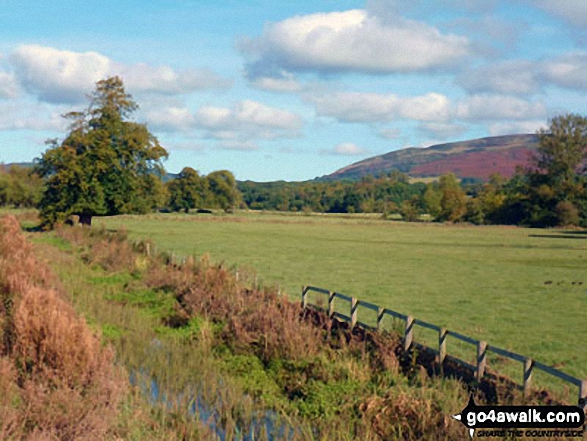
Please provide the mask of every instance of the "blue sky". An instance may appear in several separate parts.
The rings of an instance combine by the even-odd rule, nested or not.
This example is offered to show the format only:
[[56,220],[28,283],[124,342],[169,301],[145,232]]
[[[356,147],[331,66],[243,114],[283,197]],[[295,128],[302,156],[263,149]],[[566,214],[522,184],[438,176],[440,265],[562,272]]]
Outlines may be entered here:
[[410,146],[425,147],[436,143],[506,134],[535,132],[556,114],[570,112],[587,114],[587,3],[583,0],[443,0],[298,1],[294,2],[247,1],[51,1],[43,2],[0,0],[0,162],[30,161],[45,151],[45,139],[65,136],[66,126],[60,114],[83,108],[96,80],[119,74],[140,107],[134,119],[146,123],[170,154],[165,166],[173,173],[188,165],[205,174],[218,169],[229,169],[241,180],[304,180],[327,174],[360,159]]

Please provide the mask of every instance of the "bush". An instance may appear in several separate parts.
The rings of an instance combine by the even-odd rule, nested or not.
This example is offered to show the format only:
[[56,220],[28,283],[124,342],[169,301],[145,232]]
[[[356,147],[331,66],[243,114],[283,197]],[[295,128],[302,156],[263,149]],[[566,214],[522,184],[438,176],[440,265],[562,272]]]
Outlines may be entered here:
[[579,225],[580,220],[579,211],[571,202],[567,201],[562,201],[556,204],[555,210],[557,217],[559,226],[564,226]]
[[72,307],[51,287],[56,284],[47,267],[34,259],[31,246],[22,235],[16,217],[4,218],[0,228],[0,290],[3,302],[0,311],[2,342],[0,364],[0,433],[1,439],[32,437],[36,439],[102,439],[116,423],[118,405],[126,387],[126,381],[114,367],[112,350],[101,346],[100,339],[90,331],[83,319],[77,317]]

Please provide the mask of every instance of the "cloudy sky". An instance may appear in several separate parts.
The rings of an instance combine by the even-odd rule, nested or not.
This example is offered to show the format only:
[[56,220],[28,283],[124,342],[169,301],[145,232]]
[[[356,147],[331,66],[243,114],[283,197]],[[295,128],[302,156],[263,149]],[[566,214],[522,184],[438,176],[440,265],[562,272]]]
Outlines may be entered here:
[[228,168],[241,180],[305,180],[326,174],[360,159],[410,146],[425,147],[435,143],[514,133],[532,133],[547,124],[548,118],[563,112],[587,113],[587,0],[409,0],[243,1],[181,0],[141,1],[0,0],[0,162],[30,161],[45,150],[44,140],[64,136],[67,127],[60,115],[84,107],[96,81],[116,74],[122,77],[127,90],[141,106],[134,119],[146,123],[170,154],[165,168],[174,173],[189,165],[203,173]]

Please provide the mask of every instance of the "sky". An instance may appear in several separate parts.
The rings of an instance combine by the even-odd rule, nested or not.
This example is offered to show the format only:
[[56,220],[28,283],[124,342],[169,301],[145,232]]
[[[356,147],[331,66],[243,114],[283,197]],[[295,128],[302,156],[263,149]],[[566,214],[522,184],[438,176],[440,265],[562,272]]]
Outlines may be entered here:
[[300,181],[318,177],[365,158],[408,147],[425,147],[439,143],[517,133],[533,133],[548,126],[549,118],[564,113],[587,114],[587,2],[583,0],[390,0],[284,1],[140,0],[62,1],[0,0],[0,163],[29,162],[46,151],[46,139],[64,139],[68,124],[60,115],[85,108],[97,81],[117,74],[140,107],[131,118],[146,125],[170,154],[164,167],[175,174],[188,165],[203,174],[222,169],[231,170],[239,180],[271,181],[276,180]]

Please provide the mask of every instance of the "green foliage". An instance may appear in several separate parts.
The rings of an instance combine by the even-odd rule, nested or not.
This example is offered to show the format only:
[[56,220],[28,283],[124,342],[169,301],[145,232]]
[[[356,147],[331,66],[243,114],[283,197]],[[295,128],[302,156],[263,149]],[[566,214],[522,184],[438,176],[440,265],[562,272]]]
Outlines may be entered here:
[[215,171],[204,177],[200,176],[197,171],[189,167],[185,167],[181,172],[176,179],[171,180],[167,185],[169,196],[168,205],[171,210],[176,211],[184,210],[187,214],[191,208],[219,208],[227,212],[232,211],[237,208],[241,201],[241,195],[237,187],[236,181],[233,174],[226,170]]
[[48,141],[50,147],[42,156],[38,164],[38,172],[47,179],[45,191],[39,205],[43,225],[49,227],[73,214],[79,215],[82,223],[91,223],[91,217],[97,215],[127,213],[146,213],[160,202],[163,187],[159,180],[163,171],[161,160],[167,157],[167,152],[159,144],[158,140],[150,133],[145,125],[126,120],[139,107],[126,92],[119,77],[112,77],[97,83],[87,108],[80,112],[72,112],[64,116],[72,121],[69,132],[61,143],[56,139]]
[[13,165],[9,167],[5,166],[0,166],[0,206],[8,206],[16,208],[28,208],[36,206],[40,199],[42,193],[43,181],[32,169]]
[[426,187],[423,183],[410,184],[407,176],[396,171],[376,178],[368,175],[359,181],[305,182],[298,183],[281,181],[268,183],[257,183],[249,181],[239,183],[239,188],[243,195],[243,200],[250,209],[304,212],[341,213],[377,213],[388,214],[397,212],[403,201],[411,201],[413,196],[421,197]]
[[419,217],[420,213],[418,208],[419,200],[417,196],[409,200],[404,200],[401,205],[399,210],[403,220],[410,222],[416,221]]
[[238,190],[236,181],[233,174],[226,170],[221,170],[210,173],[206,178],[207,183],[216,205],[225,211],[231,211],[235,209],[240,202],[240,194]]
[[522,222],[533,226],[546,226],[587,224],[586,214],[587,202],[587,178],[584,173],[587,159],[587,118],[574,114],[558,115],[552,119],[548,130],[539,131],[540,144],[538,148],[538,154],[534,157],[532,167],[525,173],[525,197],[520,198],[521,207],[523,213]]
[[441,211],[438,217],[440,220],[454,222],[460,221],[466,213],[466,196],[459,183],[455,175],[453,173],[441,176],[439,183],[439,189],[442,194],[441,201]]
[[553,185],[562,190],[564,186],[572,183],[578,175],[586,171],[584,160],[587,154],[587,118],[574,114],[566,114],[554,117],[550,122],[550,126],[548,130],[541,129],[539,133],[540,144],[538,150],[538,155],[535,159],[535,164],[538,170],[545,173]]
[[167,183],[169,195],[169,207],[174,211],[178,211],[183,210],[187,213],[191,209],[198,207],[202,207],[202,203],[206,199],[206,195],[208,188],[207,181],[198,175],[197,171],[189,167],[184,167],[177,178]]
[[442,198],[442,193],[438,187],[438,183],[429,183],[423,196],[423,200],[429,214],[436,218],[442,213],[442,204],[441,206]]
[[[224,216],[210,216],[197,223],[183,215],[157,214],[146,218],[135,216],[105,218],[107,228],[127,228],[132,238],[151,238],[159,249],[173,251],[178,255],[209,253],[214,261],[224,261],[226,266],[254,267],[260,280],[269,285],[277,285],[295,301],[299,298],[301,284],[310,284],[338,291],[448,328],[537,359],[549,364],[565,361],[565,372],[580,377],[587,377],[585,358],[575,350],[582,344],[584,323],[585,295],[585,235],[579,232],[485,226],[475,227],[396,222],[392,223],[360,215],[353,216],[238,213],[229,219]],[[359,320],[374,324],[375,314],[360,308]],[[336,300],[336,311],[349,315],[349,303]],[[419,328],[416,338],[427,338],[427,331]],[[430,332],[430,344],[437,344],[437,336]],[[384,326],[392,326],[391,319],[385,318]],[[514,374],[520,373],[516,364]],[[474,356],[472,351],[463,355]]]

